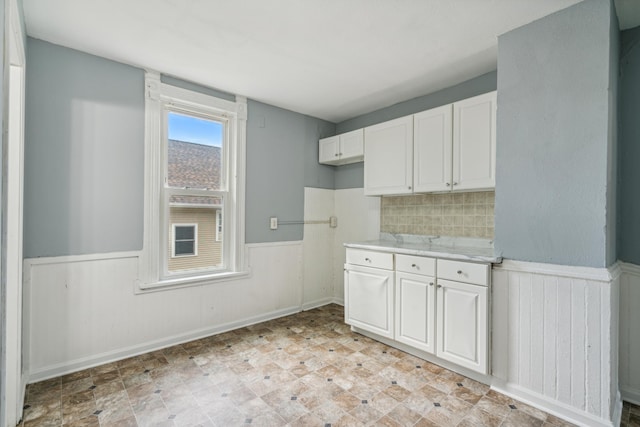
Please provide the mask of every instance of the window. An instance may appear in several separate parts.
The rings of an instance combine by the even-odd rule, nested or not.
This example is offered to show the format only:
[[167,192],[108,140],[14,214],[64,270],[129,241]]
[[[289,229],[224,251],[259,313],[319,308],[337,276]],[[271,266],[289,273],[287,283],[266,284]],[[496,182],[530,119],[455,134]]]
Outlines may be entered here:
[[[244,155],[246,120],[246,99],[237,97],[234,102],[160,83],[159,74],[148,72],[146,76],[145,179],[145,239],[141,259],[141,280],[140,289],[197,284],[223,279],[242,274],[244,270]],[[223,224],[222,217],[229,218]]]
[[216,241],[221,241],[222,239],[222,211],[217,209],[216,214]]
[[198,235],[197,228],[197,224],[173,224],[173,234],[172,257],[193,256],[197,256],[197,240]]

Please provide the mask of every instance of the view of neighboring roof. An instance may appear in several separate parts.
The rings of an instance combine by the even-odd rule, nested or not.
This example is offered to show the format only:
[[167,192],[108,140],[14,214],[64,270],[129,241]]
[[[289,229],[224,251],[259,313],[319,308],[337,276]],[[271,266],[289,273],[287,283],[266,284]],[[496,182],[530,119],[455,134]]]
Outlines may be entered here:
[[204,189],[219,189],[220,183],[221,148],[217,147],[175,140],[168,140],[168,171],[169,185],[172,187],[182,187]]
[[[168,180],[171,187],[215,190],[220,188],[221,162],[221,148],[219,147],[174,140],[168,140]],[[208,197],[182,196],[172,196],[171,200],[172,204],[207,205],[212,203],[212,199]],[[219,204],[221,200],[215,199],[213,204]]]

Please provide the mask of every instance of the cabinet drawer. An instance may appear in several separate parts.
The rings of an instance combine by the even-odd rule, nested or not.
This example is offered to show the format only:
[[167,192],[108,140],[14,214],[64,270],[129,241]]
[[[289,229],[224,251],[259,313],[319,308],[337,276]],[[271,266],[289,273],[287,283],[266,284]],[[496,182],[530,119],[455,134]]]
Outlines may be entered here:
[[422,275],[429,276],[435,276],[436,260],[433,258],[396,254],[396,270],[399,271]]
[[392,270],[393,268],[393,253],[378,252],[358,249],[353,249],[347,248],[346,253],[346,263],[349,264],[359,265],[377,268]]
[[438,278],[486,286],[488,285],[488,281],[489,265],[438,259],[437,262],[437,274]]

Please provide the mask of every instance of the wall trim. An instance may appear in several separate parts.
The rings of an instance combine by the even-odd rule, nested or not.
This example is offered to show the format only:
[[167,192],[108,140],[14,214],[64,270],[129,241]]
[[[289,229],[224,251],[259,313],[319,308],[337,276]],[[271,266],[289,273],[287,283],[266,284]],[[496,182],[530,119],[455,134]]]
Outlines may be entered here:
[[579,425],[611,427],[615,427],[620,425],[622,409],[622,401],[620,393],[617,393],[616,400],[614,407],[613,421],[608,421],[571,406],[532,391],[515,384],[506,382],[500,379],[494,377],[491,388],[501,393],[513,398],[570,422]]
[[212,327],[202,328],[186,333],[160,339],[91,356],[49,366],[30,372],[29,383],[40,381],[116,361],[158,350],[191,341],[222,333],[263,322],[301,312],[299,305],[281,309]]
[[562,277],[604,282],[608,283],[615,279],[620,273],[620,261],[607,268],[601,268],[574,266],[568,266],[552,264],[536,263],[532,262],[503,259],[503,263],[494,265],[493,269],[497,271],[511,271],[537,274],[558,277]]
[[24,263],[25,270],[26,269],[33,265],[43,265],[60,264],[82,262],[91,261],[108,260],[128,258],[135,258],[140,257],[142,251],[127,251],[125,252],[115,252],[91,254],[57,256],[33,258],[25,258]]
[[622,272],[622,273],[636,276],[640,276],[640,265],[619,261],[618,263]]

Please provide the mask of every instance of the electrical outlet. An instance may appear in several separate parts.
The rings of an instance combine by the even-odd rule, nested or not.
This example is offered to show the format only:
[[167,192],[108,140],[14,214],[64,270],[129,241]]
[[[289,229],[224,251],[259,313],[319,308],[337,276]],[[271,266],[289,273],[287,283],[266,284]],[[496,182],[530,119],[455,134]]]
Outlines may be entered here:
[[270,229],[272,230],[276,230],[278,227],[278,218],[276,217],[271,217],[270,220]]

